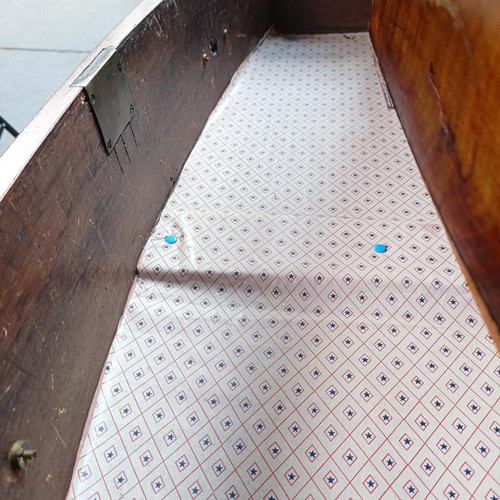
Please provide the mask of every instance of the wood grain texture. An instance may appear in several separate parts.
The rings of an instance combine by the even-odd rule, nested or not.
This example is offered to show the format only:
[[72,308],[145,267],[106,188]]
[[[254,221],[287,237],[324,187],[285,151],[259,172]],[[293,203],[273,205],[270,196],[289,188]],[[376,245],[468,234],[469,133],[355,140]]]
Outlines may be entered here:
[[[119,48],[135,108],[135,114],[110,156],[106,153],[91,110],[82,92],[72,103],[0,203],[0,447],[2,458],[0,473],[0,498],[56,499],[65,497],[81,436],[99,378],[134,276],[137,261],[149,232],[207,118],[237,68],[271,24],[267,0],[185,0],[181,2],[163,2],[136,27]],[[39,455],[20,476],[12,475],[5,458],[10,445],[15,439],[28,439]],[[219,53],[204,67],[201,57],[213,35],[219,39]],[[230,31],[227,41],[221,40],[224,27]]]
[[367,31],[370,14],[371,0],[273,0],[273,18],[277,31],[285,33],[313,33],[346,32]]
[[492,334],[500,349],[500,168],[500,45],[497,40],[500,29],[500,3],[487,0],[470,1],[466,0],[374,0],[370,31],[373,43],[403,126],[427,186],[438,209]]

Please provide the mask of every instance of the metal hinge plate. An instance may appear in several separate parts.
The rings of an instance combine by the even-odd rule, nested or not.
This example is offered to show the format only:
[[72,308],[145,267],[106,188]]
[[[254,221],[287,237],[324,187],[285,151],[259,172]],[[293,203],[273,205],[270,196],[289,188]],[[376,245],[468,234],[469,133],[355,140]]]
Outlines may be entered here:
[[134,108],[129,88],[126,82],[124,65],[114,47],[109,47],[102,50],[76,80],[72,85],[84,88],[98,123],[107,152],[110,153],[134,114]]

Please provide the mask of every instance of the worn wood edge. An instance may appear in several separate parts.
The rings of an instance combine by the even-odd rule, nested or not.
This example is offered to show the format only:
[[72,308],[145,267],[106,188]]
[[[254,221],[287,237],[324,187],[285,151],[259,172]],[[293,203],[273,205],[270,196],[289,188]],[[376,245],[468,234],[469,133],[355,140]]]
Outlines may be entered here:
[[[489,304],[487,299],[488,293],[475,278],[475,274],[471,267],[466,256],[462,251],[460,242],[456,240],[454,231],[450,230],[450,223],[435,199],[434,190],[426,176],[422,175],[425,186],[430,195],[434,205],[444,225],[448,239],[460,268],[464,274],[478,310],[481,315],[498,350],[500,353],[500,325],[497,321],[496,317],[496,313]],[[387,74],[387,70],[385,67],[385,60],[380,57],[377,37],[374,31],[374,18],[378,15],[376,1],[373,1],[372,6],[368,31],[372,48],[379,64],[379,68],[386,83],[388,92],[393,104],[408,141],[411,150],[420,171],[422,170],[419,164],[421,160],[419,152],[415,148],[411,134],[407,134],[406,117],[403,113],[398,100],[395,96],[397,83],[392,80]],[[376,22],[380,22],[379,17]]]
[[[0,157],[0,201],[5,196],[29,161],[82,90],[76,87],[72,87],[72,83],[88,66],[101,50],[107,47],[117,47],[123,42],[133,29],[139,25],[157,6],[166,0],[144,0],[119,24],[88,54],[20,134]],[[173,0],[167,0],[168,3],[173,3]]]

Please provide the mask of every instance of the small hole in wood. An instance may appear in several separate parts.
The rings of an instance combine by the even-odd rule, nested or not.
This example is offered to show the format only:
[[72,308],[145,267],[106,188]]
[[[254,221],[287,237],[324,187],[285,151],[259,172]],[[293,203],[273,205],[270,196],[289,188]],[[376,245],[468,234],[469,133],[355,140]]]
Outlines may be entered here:
[[218,49],[218,44],[217,40],[213,35],[209,43],[210,50],[213,56],[217,55]]

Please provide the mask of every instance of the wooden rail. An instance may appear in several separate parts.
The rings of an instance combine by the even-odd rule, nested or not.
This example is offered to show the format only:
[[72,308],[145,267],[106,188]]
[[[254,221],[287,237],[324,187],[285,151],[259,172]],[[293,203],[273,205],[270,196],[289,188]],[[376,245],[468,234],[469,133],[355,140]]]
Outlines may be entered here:
[[273,20],[278,31],[286,33],[311,33],[367,31],[370,14],[371,0],[316,0],[312,1],[302,0],[273,0]]
[[374,0],[370,31],[376,52],[399,116],[430,193],[445,225],[481,311],[499,348],[500,302],[500,46],[498,39],[500,28],[500,3],[491,1],[445,0]]
[[[0,203],[0,451],[2,455],[0,498],[56,499],[65,497],[79,443],[94,393],[135,273],[136,264],[149,232],[208,116],[240,64],[272,24],[267,0],[187,0],[144,3],[103,45],[117,44],[136,112],[110,155],[106,152],[86,95],[67,82],[31,127],[19,137],[0,164],[5,179],[14,180]],[[39,455],[20,476],[10,472],[6,458],[10,444],[17,439],[27,439]],[[211,36],[218,39],[217,57],[208,51]],[[46,135],[39,147],[29,150],[42,134]],[[201,60],[203,52],[210,53],[210,60],[205,66]],[[227,28],[227,41],[222,37]]]

